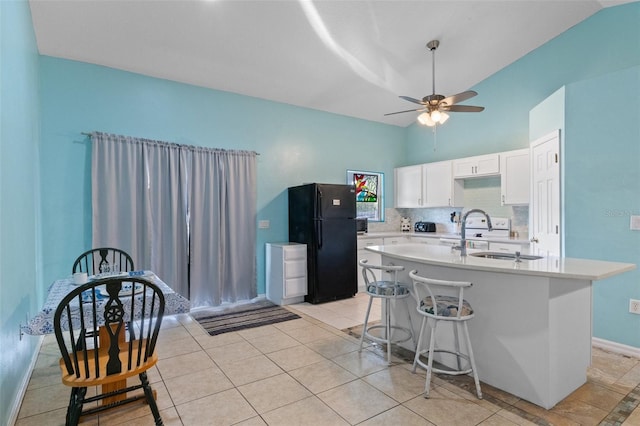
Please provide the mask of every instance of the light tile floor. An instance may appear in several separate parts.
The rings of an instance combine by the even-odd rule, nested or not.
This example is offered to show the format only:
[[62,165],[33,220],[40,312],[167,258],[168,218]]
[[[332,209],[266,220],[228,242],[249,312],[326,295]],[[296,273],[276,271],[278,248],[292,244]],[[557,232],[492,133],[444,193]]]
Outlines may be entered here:
[[[352,299],[318,305],[304,304],[289,306],[303,318],[273,325],[210,337],[188,314],[165,318],[158,348],[160,360],[149,375],[165,425],[485,425],[640,425],[640,360],[594,349],[588,382],[551,410],[545,410],[484,384],[484,400],[476,400],[470,378],[435,377],[430,399],[423,399],[424,372],[410,373],[410,353],[395,350],[393,366],[387,366],[380,346],[368,346],[359,354],[357,335],[366,309],[367,297],[359,296]],[[18,425],[63,425],[70,390],[60,383],[59,354],[53,336],[46,336],[19,412]],[[154,423],[147,405],[140,403],[84,419],[82,425],[150,425]],[[379,305],[373,308],[379,319]],[[352,328],[349,334],[339,329]]]

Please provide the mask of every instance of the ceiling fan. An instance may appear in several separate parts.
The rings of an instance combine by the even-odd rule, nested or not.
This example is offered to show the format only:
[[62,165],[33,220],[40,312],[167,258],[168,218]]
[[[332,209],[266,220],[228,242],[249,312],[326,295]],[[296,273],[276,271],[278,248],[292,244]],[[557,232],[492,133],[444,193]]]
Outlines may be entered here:
[[422,106],[420,108],[384,114],[385,116],[410,112],[423,112],[418,116],[418,120],[422,125],[433,126],[437,124],[442,124],[450,117],[445,112],[480,112],[484,110],[484,107],[464,105],[458,105],[458,103],[464,101],[477,95],[477,92],[469,90],[447,97],[435,93],[435,51],[439,45],[439,40],[431,40],[426,46],[432,53],[432,86],[433,90],[432,94],[424,97],[421,100],[406,96],[399,96],[403,99]]

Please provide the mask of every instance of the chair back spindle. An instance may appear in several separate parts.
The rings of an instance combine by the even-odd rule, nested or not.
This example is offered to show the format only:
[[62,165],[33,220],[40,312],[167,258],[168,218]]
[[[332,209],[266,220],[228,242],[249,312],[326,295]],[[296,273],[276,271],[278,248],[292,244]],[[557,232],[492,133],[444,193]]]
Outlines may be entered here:
[[87,272],[88,275],[95,275],[101,273],[101,269],[103,265],[118,265],[119,271],[123,272],[127,272],[135,270],[133,261],[130,255],[124,251],[120,249],[108,247],[102,247],[89,250],[81,254],[75,261],[72,268],[72,273],[81,272]]

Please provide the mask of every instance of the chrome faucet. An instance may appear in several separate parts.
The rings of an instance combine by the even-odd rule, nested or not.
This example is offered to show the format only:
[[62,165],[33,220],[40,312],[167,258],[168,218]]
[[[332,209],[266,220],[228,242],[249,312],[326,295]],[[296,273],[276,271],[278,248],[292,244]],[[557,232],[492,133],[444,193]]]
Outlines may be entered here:
[[492,225],[491,220],[488,214],[482,210],[478,209],[473,209],[468,211],[462,216],[461,220],[462,224],[461,227],[461,231],[460,250],[461,256],[467,256],[466,249],[466,220],[469,214],[474,213],[480,213],[484,215],[487,221],[487,226],[489,231],[493,230],[492,229]]

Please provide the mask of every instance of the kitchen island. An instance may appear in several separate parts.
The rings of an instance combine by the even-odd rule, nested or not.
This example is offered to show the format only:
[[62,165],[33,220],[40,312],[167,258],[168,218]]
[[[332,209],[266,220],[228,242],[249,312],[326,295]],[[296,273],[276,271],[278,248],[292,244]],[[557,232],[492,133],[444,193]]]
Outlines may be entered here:
[[[419,275],[431,278],[472,282],[473,286],[465,292],[465,297],[474,308],[475,316],[469,323],[471,341],[481,381],[547,409],[552,407],[587,381],[587,369],[591,360],[592,316],[592,283],[636,268],[634,264],[570,258],[549,257],[517,263],[512,260],[489,259],[471,256],[476,250],[468,250],[468,256],[464,257],[449,247],[419,244],[368,246],[367,250],[380,254],[384,264],[404,265],[406,269],[399,275],[402,282],[411,283],[408,273],[415,268]],[[445,327],[440,327],[436,339],[439,345],[449,345],[452,333]],[[413,330],[419,331],[420,318],[413,307],[410,311]],[[401,325],[406,325],[405,313],[394,314],[394,320]],[[451,365],[452,359],[436,358],[440,362]],[[405,348],[414,350],[407,341]]]

